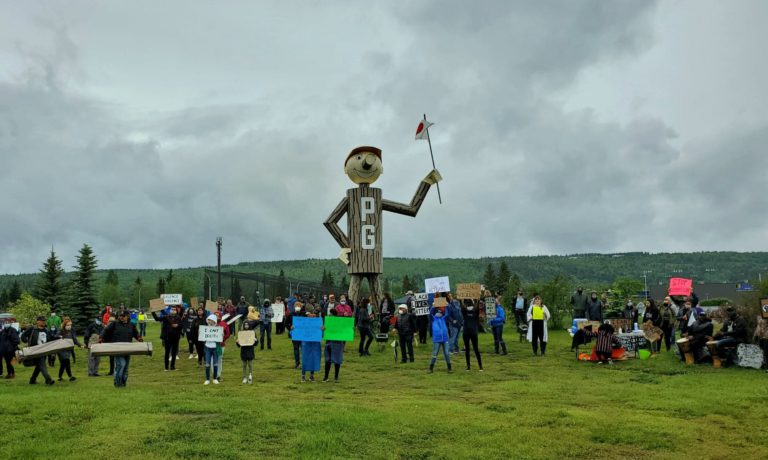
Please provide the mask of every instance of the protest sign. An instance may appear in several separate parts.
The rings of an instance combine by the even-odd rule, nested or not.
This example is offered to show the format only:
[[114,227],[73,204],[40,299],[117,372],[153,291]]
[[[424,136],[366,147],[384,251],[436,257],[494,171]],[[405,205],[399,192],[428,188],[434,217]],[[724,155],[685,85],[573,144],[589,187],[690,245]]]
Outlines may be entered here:
[[445,276],[446,277],[441,277],[425,279],[425,283],[426,293],[450,292],[450,288],[449,277]]
[[322,318],[298,317],[293,317],[293,329],[291,332],[291,339],[295,341],[318,342],[322,341],[323,334],[321,329],[323,325]]
[[272,323],[282,323],[284,318],[284,312],[285,306],[281,303],[276,303],[271,305],[273,312],[273,316],[271,320]]
[[678,278],[670,278],[668,295],[673,296],[690,296],[692,289],[693,281],[692,279]]
[[446,298],[444,297],[436,297],[433,302],[433,306],[437,308],[440,308],[447,307],[448,303]]
[[768,299],[761,299],[761,309],[762,317],[764,318],[768,318]]
[[429,314],[428,293],[418,293],[414,295],[415,300],[414,313],[418,316],[424,316]]
[[161,297],[165,305],[182,305],[183,301],[182,300],[182,294],[162,294]]
[[196,310],[198,306],[198,298],[196,297],[191,297],[189,303],[189,307],[193,309],[194,310]]
[[199,326],[198,339],[199,342],[213,341],[214,342],[222,342],[224,335],[223,328],[218,326]]
[[218,308],[218,303],[214,301],[208,300],[206,300],[205,305],[205,310],[211,313],[215,312]]
[[227,323],[229,325],[233,324],[236,321],[242,317],[242,315],[236,315],[236,316],[228,320]]
[[496,303],[495,298],[491,297],[487,297],[484,299],[485,307],[485,312],[486,320],[493,320],[496,316],[496,307],[495,309]]
[[157,298],[159,299],[150,299],[149,304],[149,308],[150,312],[154,312],[163,310],[165,307],[165,303],[164,303],[162,298]]
[[324,339],[329,340],[344,341],[349,342],[354,341],[354,317],[341,317],[327,316],[325,320],[325,324]]
[[456,285],[456,298],[461,300],[466,299],[477,299],[481,298],[482,286],[480,283],[461,283]]
[[237,336],[237,343],[241,346],[250,346],[254,345],[256,340],[255,331],[251,330],[241,330]]

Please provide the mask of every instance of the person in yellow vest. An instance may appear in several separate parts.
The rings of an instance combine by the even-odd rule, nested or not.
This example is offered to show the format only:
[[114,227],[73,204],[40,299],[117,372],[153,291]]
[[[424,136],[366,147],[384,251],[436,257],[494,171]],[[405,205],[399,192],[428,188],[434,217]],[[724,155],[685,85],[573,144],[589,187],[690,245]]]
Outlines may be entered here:
[[138,319],[139,333],[143,338],[146,334],[146,315],[143,309],[144,308],[141,308],[138,313]]
[[547,323],[551,316],[549,311],[546,306],[542,304],[540,296],[536,295],[533,300],[533,302],[529,308],[527,314],[528,329],[527,336],[527,340],[531,342],[534,355],[538,355],[539,344],[540,342],[541,354],[545,356],[546,346],[548,339]]

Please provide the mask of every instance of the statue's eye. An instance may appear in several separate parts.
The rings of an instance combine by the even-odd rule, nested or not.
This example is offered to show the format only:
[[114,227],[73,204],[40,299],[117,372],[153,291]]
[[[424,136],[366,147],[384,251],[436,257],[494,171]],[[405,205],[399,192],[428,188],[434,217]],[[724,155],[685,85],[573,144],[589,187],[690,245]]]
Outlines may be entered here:
[[361,156],[359,156],[358,155],[357,160],[361,160]]

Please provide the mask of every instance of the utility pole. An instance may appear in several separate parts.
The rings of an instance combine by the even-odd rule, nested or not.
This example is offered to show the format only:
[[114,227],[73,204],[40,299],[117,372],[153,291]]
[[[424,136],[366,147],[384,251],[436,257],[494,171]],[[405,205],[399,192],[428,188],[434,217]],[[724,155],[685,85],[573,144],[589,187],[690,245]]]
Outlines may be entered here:
[[222,237],[217,237],[216,241],[217,253],[217,297],[221,297],[221,257],[222,241]]

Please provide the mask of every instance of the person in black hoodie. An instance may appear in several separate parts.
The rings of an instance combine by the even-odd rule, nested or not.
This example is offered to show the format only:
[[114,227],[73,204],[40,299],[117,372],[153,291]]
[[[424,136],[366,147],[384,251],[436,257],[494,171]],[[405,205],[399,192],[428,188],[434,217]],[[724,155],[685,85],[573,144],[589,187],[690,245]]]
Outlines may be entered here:
[[197,358],[198,366],[203,366],[204,350],[205,343],[199,341],[199,327],[207,324],[206,319],[207,313],[203,307],[198,307],[196,312],[195,319],[186,334],[187,340],[194,343],[195,351],[195,357]]
[[[70,360],[74,361],[74,356],[71,350],[66,350],[57,352],[60,364],[58,374],[58,381],[62,381],[64,372],[66,372],[71,383],[77,379],[72,374]],[[65,318],[62,324],[60,339],[71,339],[76,347],[84,348],[77,339],[77,334],[73,328],[73,324],[70,318]]]
[[[143,340],[135,326],[129,322],[129,312],[125,311],[121,311],[118,315],[118,319],[109,323],[104,329],[102,333],[101,340],[107,343],[130,343],[134,338],[141,343]],[[128,369],[130,362],[130,355],[116,355],[115,360],[114,385],[116,388],[125,387],[127,383],[128,373]]]
[[717,342],[717,348],[719,356],[726,359],[726,364],[730,364],[732,356],[726,352],[726,348],[731,348],[747,341],[748,335],[748,326],[746,320],[736,312],[734,308],[730,307],[726,309],[727,318],[723,323],[720,331],[713,337]]
[[[84,344],[86,348],[88,348],[99,341],[103,328],[101,317],[96,317],[94,321],[89,324],[86,328],[84,336]],[[100,361],[100,356],[95,356],[89,353],[88,362],[88,376],[92,376],[96,377],[99,376],[98,370]]]
[[196,311],[189,307],[183,316],[183,329],[182,334],[186,337],[188,344],[189,360],[200,356],[196,353],[197,333],[195,327],[198,323],[198,315]]
[[15,370],[12,364],[12,360],[20,342],[18,331],[8,323],[4,323],[0,332],[0,375],[2,375],[3,368],[1,363],[5,360],[6,368],[5,379],[11,379],[15,378]]
[[483,371],[482,361],[478,346],[478,328],[480,321],[479,312],[476,308],[473,301],[469,299],[465,299],[464,304],[461,309],[463,320],[463,334],[462,332],[465,353],[466,365],[466,370],[470,371],[470,343],[474,350],[480,372]]
[[362,299],[357,308],[355,314],[355,322],[360,333],[359,356],[370,356],[369,348],[374,338],[370,325],[373,318],[372,312],[369,312],[369,302],[367,298]]
[[[35,326],[31,326],[22,333],[21,337],[21,341],[25,342],[29,346],[34,346],[43,344],[55,338],[52,332],[46,328],[46,318],[38,315]],[[29,382],[31,384],[37,384],[36,380],[38,375],[42,374],[47,385],[52,385],[56,382],[50,376],[47,369],[47,357],[33,359],[35,368]]]
[[417,329],[416,320],[415,316],[408,312],[408,308],[404,303],[398,307],[398,314],[394,329],[398,335],[401,352],[401,363],[406,363],[408,360],[413,363],[414,359],[413,344],[414,334]]
[[177,308],[173,306],[167,316],[158,316],[156,312],[151,312],[156,321],[161,322],[161,338],[165,352],[165,360],[164,358],[165,371],[172,370],[176,370],[176,359],[178,352],[179,343],[183,330],[183,326],[181,318],[178,314]]

